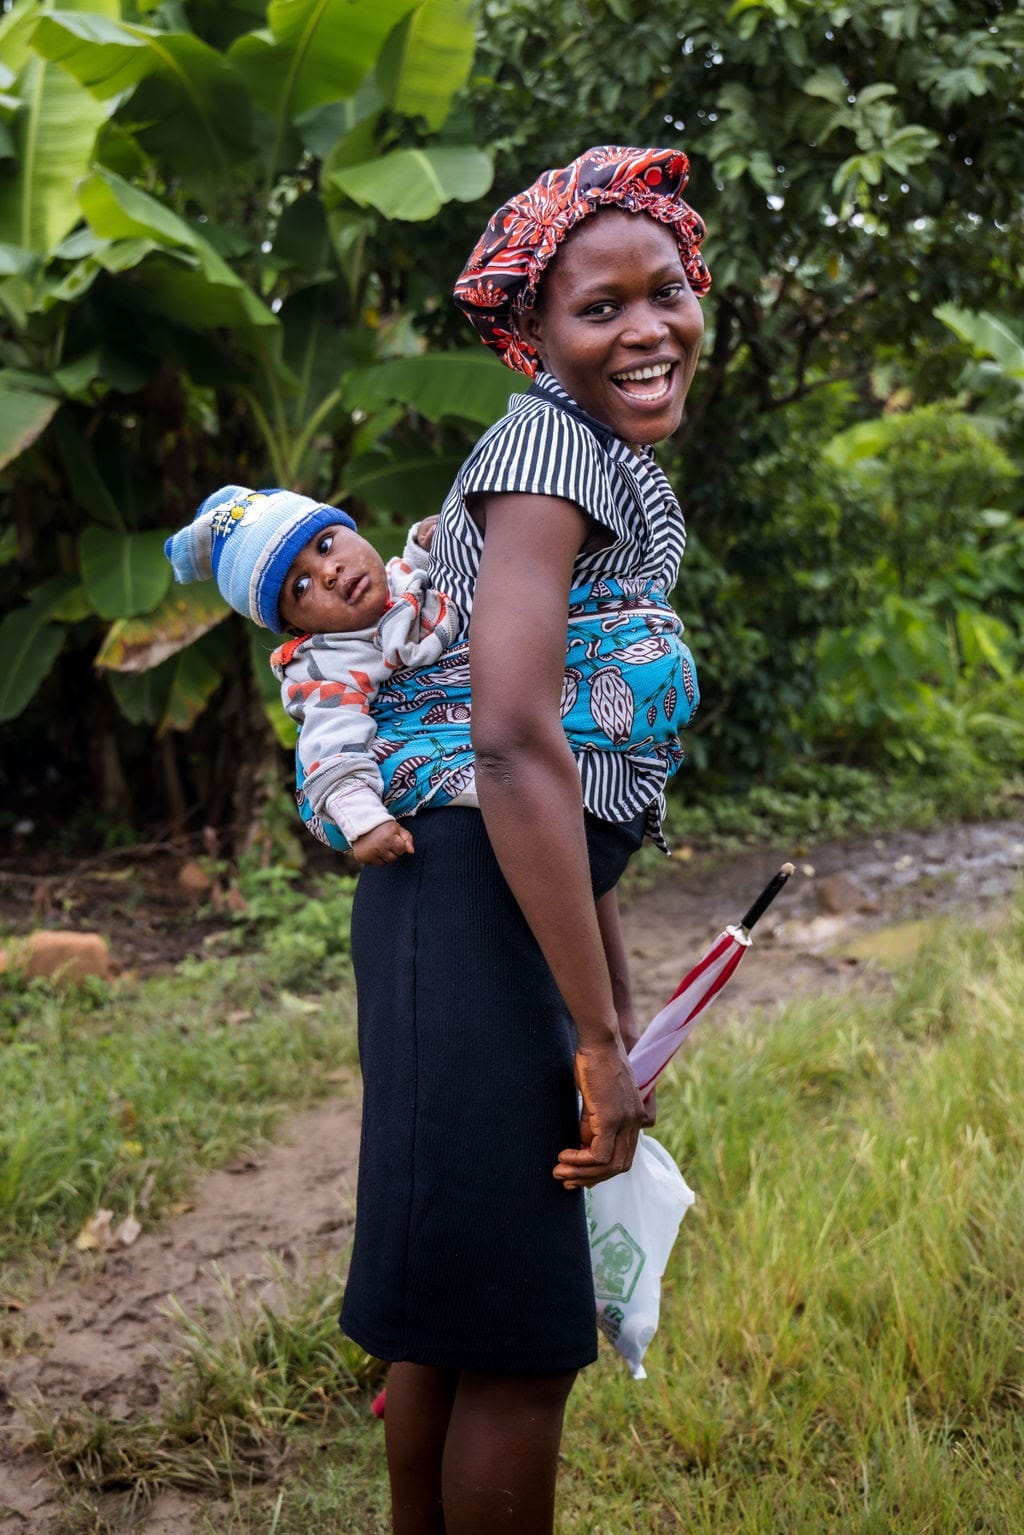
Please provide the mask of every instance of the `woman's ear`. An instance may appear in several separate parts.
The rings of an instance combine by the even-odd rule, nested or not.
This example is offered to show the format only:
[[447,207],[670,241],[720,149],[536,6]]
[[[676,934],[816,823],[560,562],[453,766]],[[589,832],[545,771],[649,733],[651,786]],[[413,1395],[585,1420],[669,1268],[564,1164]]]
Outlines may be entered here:
[[529,344],[543,360],[543,323],[537,309],[535,307],[519,311],[515,317],[515,325],[521,339]]

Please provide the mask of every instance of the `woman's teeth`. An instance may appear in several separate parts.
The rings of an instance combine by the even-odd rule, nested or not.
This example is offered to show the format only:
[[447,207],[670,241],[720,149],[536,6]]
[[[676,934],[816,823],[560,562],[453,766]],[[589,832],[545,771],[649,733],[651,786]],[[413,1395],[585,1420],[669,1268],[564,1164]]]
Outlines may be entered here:
[[623,371],[612,376],[614,382],[623,389],[624,393],[638,399],[651,402],[659,400],[669,393],[672,368],[671,362]]
[[663,376],[670,371],[671,364],[664,363],[621,372],[613,377],[618,381],[624,381],[645,380]]

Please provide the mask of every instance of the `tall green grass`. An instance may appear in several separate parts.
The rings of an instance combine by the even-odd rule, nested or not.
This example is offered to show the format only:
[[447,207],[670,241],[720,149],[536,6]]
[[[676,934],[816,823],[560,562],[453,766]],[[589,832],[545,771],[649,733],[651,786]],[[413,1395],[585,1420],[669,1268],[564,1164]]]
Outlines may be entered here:
[[[691,1535],[954,1535],[1024,1531],[1024,1089],[1024,910],[1023,905],[990,935],[947,925],[887,994],[796,1002],[778,1015],[704,1027],[675,1067],[660,1095],[659,1137],[679,1160],[699,1199],[682,1228],[664,1285],[661,1327],[648,1355],[649,1381],[635,1384],[610,1349],[579,1381],[569,1408],[559,1503],[559,1535],[625,1535],[684,1530]],[[338,1285],[329,1275],[309,1293],[286,1295],[282,1316],[246,1311],[229,1300],[221,1319],[183,1318],[180,1386],[151,1421],[122,1426],[78,1418],[40,1426],[40,1436],[68,1477],[69,1496],[98,1498],[113,1485],[142,1493],[168,1483],[228,1494],[231,1505],[207,1502],[199,1530],[303,1535],[311,1529],[381,1535],[388,1529],[382,1433],[368,1412],[375,1372],[333,1330]],[[108,1530],[123,1527],[105,1503]],[[249,1491],[255,1474],[270,1485]]]
[[354,1006],[344,957],[325,973],[312,964],[288,978],[305,982],[301,991],[284,989],[278,967],[265,956],[234,956],[183,964],[173,976],[137,983],[94,984],[67,992],[34,981],[26,987],[11,979],[0,998],[0,1256],[14,1258],[70,1238],[100,1205],[122,1216],[143,1205],[152,1217],[183,1191],[199,1170],[216,1165],[269,1134],[282,1113],[339,1087],[327,1077],[346,1063],[355,1066]]
[[1024,1263],[1024,1064],[1019,1031],[1024,1011],[1024,926],[1019,917],[993,939],[948,928],[885,1002],[819,1000],[718,1033],[709,1029],[674,1073],[658,1132],[699,1194],[672,1261],[648,1385],[635,1387],[606,1363],[588,1375],[572,1406],[561,1528],[574,1533],[682,1528],[692,1532],[945,1531],[1024,1529],[1024,1317],[1019,1296]]
[[[705,1026],[661,1092],[658,1135],[680,1162],[699,1199],[684,1223],[664,1287],[661,1327],[648,1356],[650,1379],[635,1384],[609,1349],[578,1384],[569,1408],[559,1506],[560,1535],[616,1535],[681,1530],[697,1535],[817,1535],[826,1530],[876,1535],[956,1535],[1024,1530],[1024,1056],[1024,913],[990,937],[949,926],[885,999],[821,999],[728,1027]],[[346,1423],[334,1464],[287,1483],[277,1519],[282,1535],[311,1527],[369,1533],[387,1529],[380,1503],[384,1451],[369,1420],[362,1437]]]

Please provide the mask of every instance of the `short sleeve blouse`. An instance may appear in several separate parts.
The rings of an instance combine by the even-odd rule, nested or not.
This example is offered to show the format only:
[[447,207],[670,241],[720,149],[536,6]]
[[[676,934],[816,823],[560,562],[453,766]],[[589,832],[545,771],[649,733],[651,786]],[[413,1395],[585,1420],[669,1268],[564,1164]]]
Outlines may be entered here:
[[578,554],[574,567],[573,586],[604,579],[653,581],[666,595],[675,584],[687,536],[679,503],[648,447],[638,453],[584,413],[550,375],[541,373],[528,393],[511,396],[507,414],[485,433],[460,469],[443,507],[431,551],[432,582],[451,596],[468,623],[484,540],[469,507],[474,496],[512,492],[556,497],[573,502],[613,535],[606,547]]

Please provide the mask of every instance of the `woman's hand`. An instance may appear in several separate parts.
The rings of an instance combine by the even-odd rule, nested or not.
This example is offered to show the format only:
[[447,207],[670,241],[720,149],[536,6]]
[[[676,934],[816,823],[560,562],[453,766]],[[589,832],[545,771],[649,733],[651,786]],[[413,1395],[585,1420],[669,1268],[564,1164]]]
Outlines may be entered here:
[[621,1039],[612,1039],[607,1044],[580,1046],[575,1055],[576,1082],[583,1101],[580,1123],[581,1148],[568,1148],[560,1152],[553,1174],[568,1188],[589,1187],[627,1170],[631,1165],[645,1112]]

